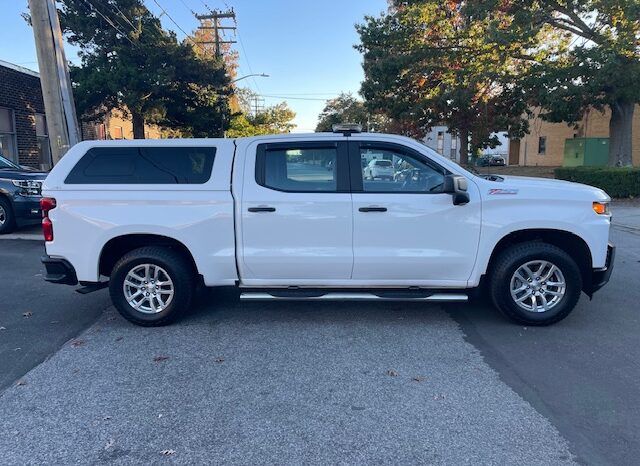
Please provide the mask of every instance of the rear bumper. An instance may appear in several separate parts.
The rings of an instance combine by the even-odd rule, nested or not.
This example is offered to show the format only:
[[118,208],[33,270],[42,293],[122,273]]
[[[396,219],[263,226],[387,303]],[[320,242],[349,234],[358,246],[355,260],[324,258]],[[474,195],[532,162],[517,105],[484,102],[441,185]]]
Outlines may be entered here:
[[607,253],[606,263],[604,268],[595,270],[593,271],[589,296],[590,296],[608,283],[613,270],[615,259],[616,248],[609,242]]
[[41,257],[41,260],[45,267],[47,272],[44,278],[46,281],[59,284],[76,285],[78,282],[75,270],[71,264],[67,260],[58,258],[52,258],[47,255]]

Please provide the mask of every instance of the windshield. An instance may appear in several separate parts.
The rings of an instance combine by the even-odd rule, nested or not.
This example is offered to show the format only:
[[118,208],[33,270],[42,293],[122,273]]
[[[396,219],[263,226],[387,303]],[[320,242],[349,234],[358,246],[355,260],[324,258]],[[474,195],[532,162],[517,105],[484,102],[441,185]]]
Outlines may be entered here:
[[0,154],[0,169],[19,169],[20,167],[12,162],[5,158]]

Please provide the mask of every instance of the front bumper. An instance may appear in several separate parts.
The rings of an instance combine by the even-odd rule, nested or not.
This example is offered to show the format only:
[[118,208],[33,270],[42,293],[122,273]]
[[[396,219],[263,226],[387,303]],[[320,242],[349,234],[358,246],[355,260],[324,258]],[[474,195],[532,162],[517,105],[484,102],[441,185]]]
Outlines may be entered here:
[[45,267],[47,272],[44,279],[49,282],[60,284],[74,285],[78,284],[76,273],[74,268],[67,260],[58,258],[53,258],[47,255],[43,255],[41,260]]
[[16,219],[16,223],[21,226],[40,223],[42,219],[40,204],[41,197],[37,196],[30,196],[14,195],[12,199],[13,201],[13,208]]
[[602,269],[593,270],[592,275],[591,284],[589,296],[590,296],[608,283],[613,270],[614,263],[615,259],[616,247],[609,242],[608,246],[606,262],[605,267]]

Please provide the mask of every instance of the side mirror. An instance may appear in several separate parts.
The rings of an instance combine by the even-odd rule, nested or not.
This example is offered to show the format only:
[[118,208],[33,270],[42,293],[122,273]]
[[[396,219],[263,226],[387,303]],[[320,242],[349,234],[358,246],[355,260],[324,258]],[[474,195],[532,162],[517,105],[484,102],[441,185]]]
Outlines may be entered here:
[[471,201],[468,192],[468,182],[465,177],[456,175],[447,175],[444,181],[443,192],[452,194],[453,205],[464,205]]

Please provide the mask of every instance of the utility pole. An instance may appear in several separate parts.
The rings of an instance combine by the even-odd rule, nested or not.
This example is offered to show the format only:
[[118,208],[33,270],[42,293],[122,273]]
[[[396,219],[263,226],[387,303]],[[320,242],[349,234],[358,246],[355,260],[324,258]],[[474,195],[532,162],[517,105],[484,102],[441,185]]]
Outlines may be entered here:
[[[235,27],[236,15],[233,9],[230,9],[226,11],[221,11],[215,10],[210,12],[210,14],[200,15],[196,15],[196,17],[200,22],[199,30],[203,31],[212,30],[214,35],[213,41],[206,41],[198,42],[202,46],[213,45],[216,58],[222,58],[222,50],[221,45],[226,44],[234,44],[238,41],[224,39],[224,31],[234,31],[238,28]],[[234,21],[234,26],[225,25],[222,21],[226,19],[230,19]]]
[[256,94],[255,94],[250,98],[253,102],[253,112],[254,118],[264,111],[264,98]]
[[48,131],[50,140],[52,159],[54,166],[70,148],[80,140],[69,74],[63,46],[62,35],[54,0],[29,0],[29,6],[36,47]]

